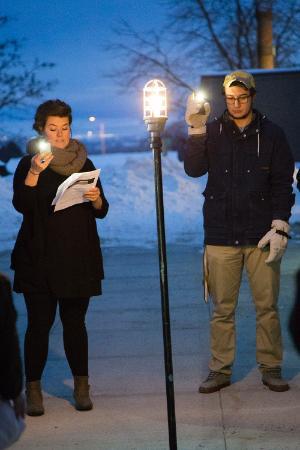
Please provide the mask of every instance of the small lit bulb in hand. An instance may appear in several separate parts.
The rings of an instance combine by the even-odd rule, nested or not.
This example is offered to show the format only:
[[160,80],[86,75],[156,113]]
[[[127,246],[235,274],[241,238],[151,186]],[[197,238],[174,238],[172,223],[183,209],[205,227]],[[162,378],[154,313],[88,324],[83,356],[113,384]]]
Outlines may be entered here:
[[197,107],[199,108],[198,113],[203,114],[207,113],[206,112],[204,105],[206,101],[203,91],[199,90],[194,92],[193,93],[193,98],[195,102]]
[[193,93],[194,99],[197,103],[198,103],[202,105],[204,103],[205,99],[204,95],[202,91],[196,91]]
[[51,151],[51,146],[49,142],[42,138],[38,141],[38,149],[39,153],[50,153]]

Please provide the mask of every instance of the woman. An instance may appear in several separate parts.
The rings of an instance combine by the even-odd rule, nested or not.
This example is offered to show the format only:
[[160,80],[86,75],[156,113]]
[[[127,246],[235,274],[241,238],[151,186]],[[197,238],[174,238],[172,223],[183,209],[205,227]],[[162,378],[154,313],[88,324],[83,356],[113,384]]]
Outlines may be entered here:
[[[85,325],[85,319],[90,297],[101,294],[101,280],[104,276],[100,243],[97,231],[95,218],[104,218],[108,210],[108,203],[104,195],[100,181],[84,195],[84,202],[56,212],[51,204],[58,187],[67,177],[76,172],[86,172],[96,169],[88,158],[83,144],[71,137],[71,129],[72,115],[70,106],[59,100],[49,100],[39,106],[36,112],[33,128],[51,144],[51,152],[26,156],[22,158],[15,172],[13,203],[16,210],[23,214],[23,221],[12,254],[12,267],[15,271],[14,284],[14,291],[23,293],[27,310],[28,324],[25,336],[24,349],[27,407],[27,414],[32,416],[43,415],[44,409],[41,388],[41,377],[47,360],[49,333],[55,318],[57,304],[63,327],[63,337],[66,356],[74,378],[74,392],[75,406],[77,410],[90,410],[93,406],[89,396],[88,373],[88,340]],[[29,153],[35,150],[34,139],[28,147]]]

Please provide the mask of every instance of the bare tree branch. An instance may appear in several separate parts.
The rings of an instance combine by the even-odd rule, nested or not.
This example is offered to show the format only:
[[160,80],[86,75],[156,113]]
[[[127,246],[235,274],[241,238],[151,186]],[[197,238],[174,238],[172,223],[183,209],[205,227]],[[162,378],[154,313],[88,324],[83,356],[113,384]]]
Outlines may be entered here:
[[195,0],[199,7],[205,20],[213,42],[226,62],[227,62],[229,69],[233,69],[235,64],[230,54],[226,49],[219,38],[217,33],[213,25],[213,22],[206,8],[205,7],[205,1],[199,0]]
[[[23,61],[21,55],[21,45],[19,41],[15,39],[7,39],[0,42],[0,111],[13,107],[19,107],[27,104],[30,99],[42,97],[44,92],[48,92],[55,83],[55,81],[43,82],[38,77],[38,73],[43,70],[52,68],[55,64],[49,63],[41,62],[36,58],[30,66]],[[4,16],[0,16],[0,27],[4,26],[8,21],[8,17]]]
[[175,89],[172,95],[175,104],[180,104],[182,98],[186,96],[186,91],[191,89],[199,79],[201,73],[205,71],[232,70],[240,68],[249,69],[256,67],[258,63],[256,35],[257,24],[256,17],[256,9],[272,8],[273,14],[273,34],[277,66],[286,67],[294,66],[299,61],[300,37],[300,0],[190,0],[180,1],[174,0],[161,0],[168,7],[170,12],[163,29],[137,31],[132,28],[129,23],[123,21],[117,31],[117,36],[115,41],[107,46],[108,51],[113,52],[118,57],[119,67],[111,75],[127,90],[133,87],[136,89],[141,83],[148,80],[149,76],[160,77]]

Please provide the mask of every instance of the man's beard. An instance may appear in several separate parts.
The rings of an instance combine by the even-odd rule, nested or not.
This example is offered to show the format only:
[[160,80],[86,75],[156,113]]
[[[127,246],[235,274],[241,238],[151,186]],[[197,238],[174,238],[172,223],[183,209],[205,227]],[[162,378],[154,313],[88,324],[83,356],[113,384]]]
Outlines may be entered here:
[[250,117],[248,116],[252,114],[252,107],[248,112],[241,116],[236,116],[231,113],[228,111],[229,116],[234,119],[237,120],[246,119],[244,118]]

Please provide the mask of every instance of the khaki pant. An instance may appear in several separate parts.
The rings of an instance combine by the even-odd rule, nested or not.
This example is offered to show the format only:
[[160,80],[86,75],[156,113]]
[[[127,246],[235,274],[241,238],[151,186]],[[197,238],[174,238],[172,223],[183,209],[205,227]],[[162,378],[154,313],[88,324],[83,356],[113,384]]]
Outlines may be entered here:
[[208,286],[214,309],[210,324],[211,328],[211,358],[209,366],[210,370],[230,374],[235,355],[236,338],[235,333],[235,314],[243,268],[246,267],[248,277],[256,310],[256,358],[260,368],[281,366],[282,357],[282,348],[280,324],[277,307],[280,279],[280,261],[269,265],[264,262],[268,255],[268,250],[262,250],[253,246],[237,247],[206,245],[208,271]]

